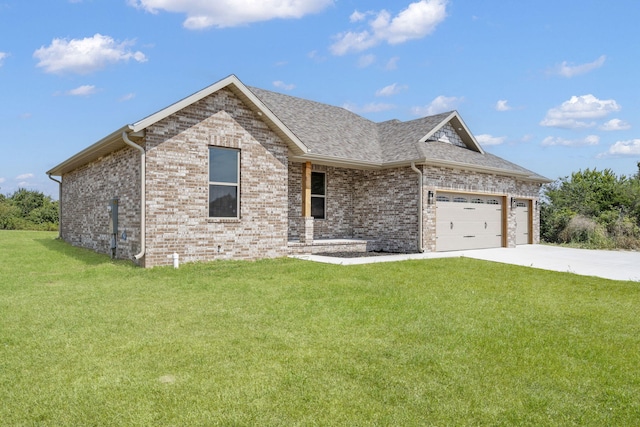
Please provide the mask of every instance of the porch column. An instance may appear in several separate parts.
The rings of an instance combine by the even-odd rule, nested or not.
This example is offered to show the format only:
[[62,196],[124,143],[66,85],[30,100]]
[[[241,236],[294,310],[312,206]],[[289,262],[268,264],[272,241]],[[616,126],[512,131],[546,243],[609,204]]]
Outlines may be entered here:
[[305,162],[302,166],[302,214],[303,228],[300,234],[300,239],[301,243],[312,244],[313,242],[313,231],[314,225],[313,218],[311,215],[311,171],[312,169],[311,162]]
[[311,217],[311,162],[307,162],[303,164],[302,177],[302,217]]

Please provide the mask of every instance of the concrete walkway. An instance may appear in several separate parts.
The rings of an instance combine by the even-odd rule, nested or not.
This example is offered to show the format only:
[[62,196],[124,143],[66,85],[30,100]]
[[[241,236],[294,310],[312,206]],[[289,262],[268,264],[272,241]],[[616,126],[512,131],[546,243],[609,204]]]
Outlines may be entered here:
[[522,245],[515,248],[501,248],[474,250],[434,253],[389,255],[354,258],[343,258],[313,255],[295,256],[297,258],[333,264],[350,265],[418,259],[431,259],[449,257],[466,257],[483,260],[524,266],[562,272],[567,272],[587,276],[594,276],[616,280],[640,281],[640,252],[622,251],[587,250],[552,246],[548,245]]

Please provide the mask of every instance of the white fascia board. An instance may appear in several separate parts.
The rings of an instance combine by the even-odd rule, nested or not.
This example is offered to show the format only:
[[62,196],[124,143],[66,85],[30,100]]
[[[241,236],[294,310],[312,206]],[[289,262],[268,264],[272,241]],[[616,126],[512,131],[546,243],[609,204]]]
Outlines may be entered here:
[[303,154],[308,152],[308,149],[291,130],[286,127],[259,99],[256,95],[252,92],[233,74],[169,106],[131,125],[133,132],[138,132],[143,130],[163,119],[168,117],[187,107],[220,90],[229,86],[235,94],[241,93],[241,97],[249,101],[257,110],[262,115],[268,119],[267,121],[277,128],[277,129],[289,142],[296,154]]
[[539,179],[535,179],[528,173],[493,167],[473,165],[466,163],[451,161],[428,159],[423,159],[414,163],[418,164],[432,166],[439,166],[462,170],[467,170],[486,173],[493,173],[505,176],[526,178],[527,180],[539,181]]
[[48,175],[60,176],[67,171],[73,169],[115,150],[120,145],[125,146],[121,136],[123,132],[130,132],[132,129],[130,125],[126,125],[115,131],[54,167],[47,172]]
[[163,119],[181,110],[215,92],[227,86],[232,83],[239,81],[235,75],[231,75],[191,95],[178,101],[163,109],[158,111],[131,125],[133,132],[141,131]]

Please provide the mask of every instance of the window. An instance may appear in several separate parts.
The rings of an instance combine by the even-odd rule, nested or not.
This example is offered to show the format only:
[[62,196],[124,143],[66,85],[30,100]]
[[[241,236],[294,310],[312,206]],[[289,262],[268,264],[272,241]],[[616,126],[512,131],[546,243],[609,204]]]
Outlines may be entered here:
[[467,199],[463,197],[454,197],[453,202],[456,203],[467,203]]
[[226,148],[210,147],[209,150],[209,217],[218,218],[238,218],[239,206],[239,150]]
[[472,204],[484,204],[484,200],[479,198],[472,198],[471,201]]
[[437,202],[450,202],[450,201],[449,197],[441,195],[438,195],[436,198]]
[[312,172],[311,177],[311,216],[316,219],[325,219],[326,209],[326,174],[321,172]]

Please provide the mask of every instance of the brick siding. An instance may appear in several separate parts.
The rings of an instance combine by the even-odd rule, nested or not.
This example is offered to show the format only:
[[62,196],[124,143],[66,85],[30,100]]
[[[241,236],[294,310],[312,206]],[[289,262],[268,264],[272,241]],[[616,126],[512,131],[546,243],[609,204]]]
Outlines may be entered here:
[[[140,167],[140,156],[138,151],[127,147],[109,154],[77,169],[63,176],[62,183],[61,200],[62,212],[60,224],[62,238],[73,245],[91,249],[99,253],[110,254],[111,238],[109,231],[109,214],[107,208],[111,199],[119,197],[119,223],[116,258],[130,258],[138,252],[140,247]],[[126,240],[122,237],[125,232]]]

